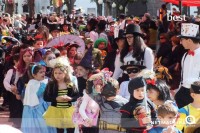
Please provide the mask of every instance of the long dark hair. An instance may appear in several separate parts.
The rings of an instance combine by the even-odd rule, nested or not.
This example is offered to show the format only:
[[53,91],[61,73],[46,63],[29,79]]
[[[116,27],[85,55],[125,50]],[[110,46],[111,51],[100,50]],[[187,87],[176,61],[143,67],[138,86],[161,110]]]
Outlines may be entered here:
[[146,48],[146,44],[145,44],[143,39],[139,36],[134,36],[134,43],[132,44],[133,48],[133,52],[134,51],[132,56],[134,59],[135,57],[137,61],[140,61],[143,57],[142,58],[145,48]]
[[[146,47],[146,43],[145,45],[144,41],[141,36],[137,35],[134,35],[134,41],[132,45],[133,49],[133,51],[134,51],[132,56],[134,59],[135,57],[137,61],[140,61],[143,57],[142,58],[145,49]],[[127,55],[129,51],[129,47],[130,47],[126,39],[125,45],[120,54],[121,54],[120,59],[120,61],[124,63],[124,60],[123,60],[126,55]]]
[[127,41],[126,39],[125,44],[123,48],[120,53],[120,60],[123,64],[124,62],[124,57],[128,54],[129,50],[129,46],[130,47]]

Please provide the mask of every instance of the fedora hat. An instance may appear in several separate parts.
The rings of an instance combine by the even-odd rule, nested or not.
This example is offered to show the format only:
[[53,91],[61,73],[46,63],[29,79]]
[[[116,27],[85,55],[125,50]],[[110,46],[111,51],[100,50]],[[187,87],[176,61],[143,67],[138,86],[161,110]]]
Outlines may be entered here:
[[145,69],[146,67],[147,66],[143,66],[141,61],[128,61],[126,64],[120,67],[122,70],[126,70],[127,67],[131,67],[132,66],[137,67],[141,69]]

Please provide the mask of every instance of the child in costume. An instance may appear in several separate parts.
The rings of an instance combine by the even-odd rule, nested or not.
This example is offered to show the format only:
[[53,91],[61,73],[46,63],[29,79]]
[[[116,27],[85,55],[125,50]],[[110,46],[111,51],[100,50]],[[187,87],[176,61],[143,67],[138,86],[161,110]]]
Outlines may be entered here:
[[86,38],[85,41],[86,46],[86,50],[90,48],[91,46],[93,48],[92,51],[92,64],[95,69],[101,69],[103,65],[101,52],[98,48],[94,48],[94,42],[91,38]]
[[21,128],[23,133],[54,133],[55,131],[55,129],[47,126],[43,118],[43,114],[47,109],[49,105],[48,103],[44,101],[43,96],[43,95],[48,79],[45,79],[45,67],[41,65],[34,64],[33,66],[30,66],[29,71],[31,74],[33,78],[34,79],[29,80],[28,85],[27,83],[24,99],[23,104],[24,106],[23,111]]
[[14,67],[13,65],[12,68],[8,70],[6,74],[3,82],[4,86],[7,91],[11,92],[9,98],[10,103],[9,104],[10,117],[9,117],[11,122],[12,121],[15,127],[20,127],[21,121],[19,121],[22,116],[22,112],[23,108],[22,101],[20,99],[16,99],[16,95],[20,94],[19,93],[16,86],[17,86],[18,77],[16,68],[19,60],[19,54],[16,54],[11,57],[12,59],[12,63],[14,63]]
[[[190,90],[190,94],[193,99],[193,102],[187,105],[180,109],[179,108],[180,117],[178,121],[176,126],[177,126],[178,129],[182,130],[184,127],[184,132],[189,133],[191,133],[194,129],[192,131],[192,127],[194,127],[194,125],[200,123],[200,81],[198,81],[194,82],[191,86]],[[190,129],[190,130],[187,129],[191,128]]]
[[72,102],[75,102],[79,96],[79,94],[76,86],[71,79],[70,76],[72,72],[72,68],[69,64],[67,58],[62,57],[64,58],[59,58],[54,60],[51,65],[54,66],[53,72],[53,76],[52,81],[49,82],[46,88],[44,95],[44,100],[50,102],[51,102],[51,106],[48,109],[43,115],[46,122],[49,126],[58,128],[57,129],[57,133],[64,133],[64,129],[66,129],[68,133],[74,133],[74,127],[75,127],[72,121],[72,116],[74,111],[74,107],[72,106]]
[[128,102],[128,100],[119,95],[117,95],[119,88],[119,84],[117,80],[110,78],[109,79],[102,89],[101,95],[102,97],[102,99],[100,103],[100,109],[101,109],[100,113],[100,117],[99,128],[100,128],[99,133],[125,133],[126,131],[125,129],[120,126],[121,114],[119,110],[120,110],[120,108]]
[[[142,133],[147,131],[151,126],[152,125],[150,125],[153,120],[157,118],[154,104],[147,99],[147,97],[145,97],[146,89],[145,91],[146,84],[143,78],[141,77],[136,77],[130,81],[128,86],[128,90],[131,96],[129,102],[123,106],[122,107],[120,111],[122,113],[121,120],[121,126],[127,130],[127,133]],[[143,107],[145,109],[145,111],[141,111]]]
[[89,77],[90,72],[92,69],[92,48],[91,46],[85,54],[81,61],[78,65],[76,71],[76,75],[78,80],[79,92],[80,96],[82,96],[77,102],[76,109],[73,115],[73,122],[79,126],[83,133],[91,133],[98,132],[97,124],[97,120],[99,115],[99,106],[85,91],[86,87],[86,83]]
[[[124,72],[125,70],[125,73],[127,73],[130,80],[133,79],[139,75],[142,70],[146,68],[145,66],[141,65],[140,66],[141,62],[139,61],[131,61],[127,62],[127,64],[120,67]],[[120,85],[119,95],[120,95],[125,98],[129,100],[130,98],[130,94],[128,90],[128,87],[129,81],[123,81]]]
[[176,122],[178,115],[178,109],[176,104],[171,101],[168,101],[166,102],[162,105],[158,107],[157,114],[158,112],[159,125],[155,127],[148,131],[148,133],[183,133],[175,127]]
[[78,85],[79,91],[80,96],[83,96],[83,90],[86,89],[86,85],[87,79],[88,79],[90,74],[92,70],[92,48],[93,47],[89,48],[87,52],[86,52],[84,56],[81,60],[79,64],[77,64],[76,70],[76,74],[75,72],[78,81]]
[[96,40],[94,44],[94,48],[98,48],[101,52],[102,61],[104,61],[105,57],[106,57],[107,53],[105,49],[107,48],[107,40],[104,39],[104,38],[100,38]]
[[147,84],[147,94],[149,99],[158,107],[160,105],[164,104],[165,101],[170,100],[171,100],[170,94],[169,90],[170,92],[170,88],[169,87],[164,80],[157,79],[157,80],[152,79],[148,79],[146,80]]

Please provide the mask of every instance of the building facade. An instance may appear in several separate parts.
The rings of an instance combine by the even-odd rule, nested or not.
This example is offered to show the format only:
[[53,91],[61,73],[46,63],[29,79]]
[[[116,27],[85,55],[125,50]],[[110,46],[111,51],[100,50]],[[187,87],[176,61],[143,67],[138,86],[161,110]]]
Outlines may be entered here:
[[160,9],[161,5],[165,3],[160,0],[139,0],[135,2],[133,2],[128,4],[128,10],[127,15],[132,15],[140,17],[144,15],[144,13],[148,12],[154,17],[156,17],[159,9]]

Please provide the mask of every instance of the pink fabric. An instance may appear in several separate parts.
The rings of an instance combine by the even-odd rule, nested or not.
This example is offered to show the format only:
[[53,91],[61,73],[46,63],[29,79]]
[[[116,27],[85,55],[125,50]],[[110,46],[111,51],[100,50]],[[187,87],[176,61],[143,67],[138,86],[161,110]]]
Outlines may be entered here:
[[[97,125],[97,122],[99,114],[99,105],[92,99],[88,96],[88,95],[84,97],[84,100],[88,100],[89,101],[86,108],[85,112],[89,119],[92,119],[92,125],[95,126]],[[79,112],[79,108],[82,102],[83,98],[79,98],[77,101],[76,109],[74,113],[72,118],[74,123],[79,125],[83,125],[87,127],[89,127],[89,125],[84,121]]]

